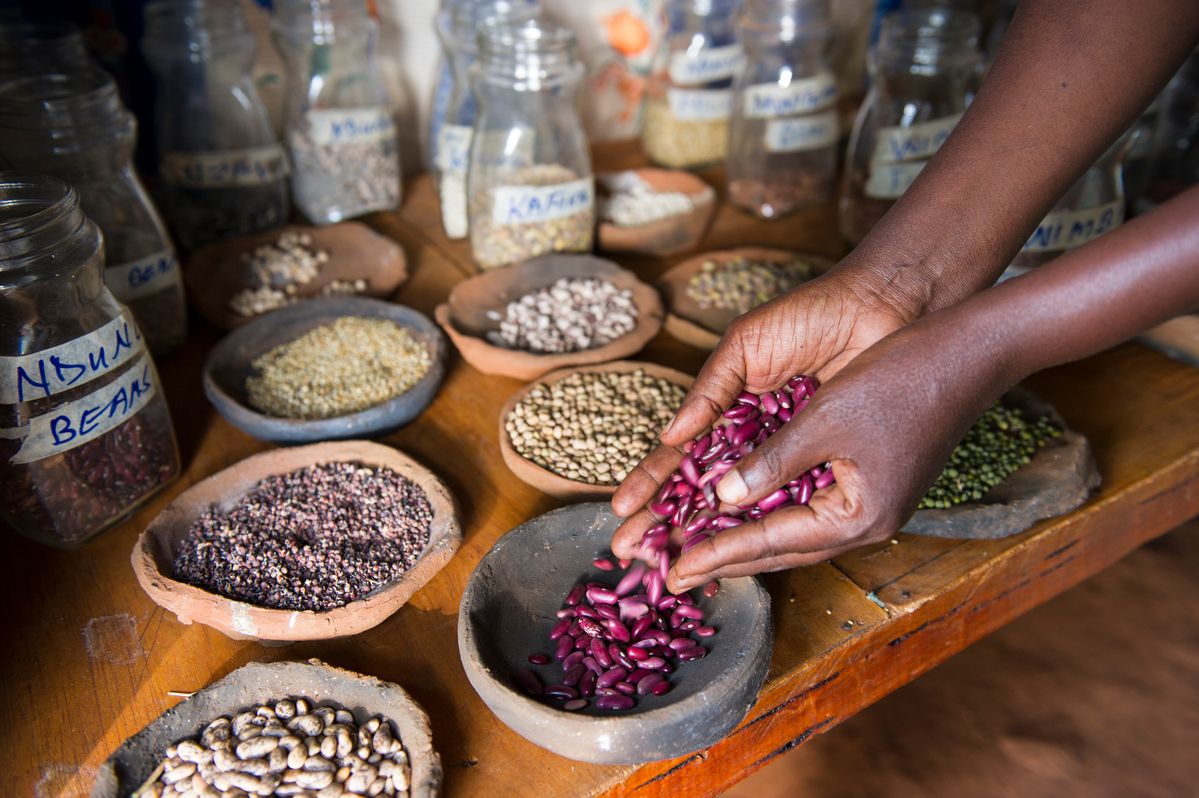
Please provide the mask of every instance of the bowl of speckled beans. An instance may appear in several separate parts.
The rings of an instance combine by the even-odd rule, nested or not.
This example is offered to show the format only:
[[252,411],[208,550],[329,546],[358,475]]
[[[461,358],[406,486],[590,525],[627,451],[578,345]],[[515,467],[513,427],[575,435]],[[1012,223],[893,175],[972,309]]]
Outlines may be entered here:
[[277,444],[301,444],[321,441],[381,437],[412,421],[432,402],[445,375],[445,338],[431,320],[412,308],[376,299],[356,297],[318,298],[266,314],[233,330],[213,348],[205,363],[202,378],[205,394],[226,421],[252,437]]

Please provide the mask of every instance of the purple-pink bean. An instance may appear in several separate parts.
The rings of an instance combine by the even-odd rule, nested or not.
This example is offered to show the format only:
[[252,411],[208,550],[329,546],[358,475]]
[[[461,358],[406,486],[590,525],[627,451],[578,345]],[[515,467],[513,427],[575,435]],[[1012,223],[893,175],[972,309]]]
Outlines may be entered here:
[[625,695],[604,695],[596,700],[596,707],[603,710],[626,710],[634,707],[634,700]]
[[523,689],[528,693],[532,695],[542,695],[544,692],[544,688],[539,678],[533,671],[526,669],[522,669],[517,674],[517,679]]
[[569,711],[576,711],[585,707],[590,703],[585,698],[578,698],[576,699],[572,699],[563,704],[563,709]]
[[645,677],[640,680],[636,685],[638,695],[646,695],[650,693],[656,685],[662,682],[665,678],[659,673],[648,673]]
[[580,697],[577,689],[571,686],[563,684],[548,685],[544,689],[544,694],[553,697],[574,699]]

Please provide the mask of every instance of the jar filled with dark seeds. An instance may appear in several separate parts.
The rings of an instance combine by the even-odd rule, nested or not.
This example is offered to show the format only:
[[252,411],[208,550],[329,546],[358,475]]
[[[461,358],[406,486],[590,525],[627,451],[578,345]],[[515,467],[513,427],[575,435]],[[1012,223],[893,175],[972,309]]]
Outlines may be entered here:
[[155,368],[135,320],[105,286],[100,232],[80,209],[78,194],[64,181],[43,175],[0,171],[0,517],[33,540],[62,548],[76,548],[116,525],[178,474],[180,466],[172,425]]
[[62,74],[49,74],[19,78],[0,84],[0,161],[4,167],[52,174],[69,182],[77,190],[82,211],[102,230],[105,261],[104,280],[115,297],[130,308],[153,356],[165,355],[180,347],[187,337],[187,316],[182,279],[175,251],[164,225],[131,165],[137,124],[119,98],[114,80],[107,73],[95,67]]
[[375,211],[396,209],[400,200],[400,166],[396,124],[376,66],[378,25],[368,13],[366,0],[286,0],[276,3],[272,26],[274,43],[286,67],[284,109],[287,147],[290,156],[292,189],[296,207],[315,224],[333,223]]

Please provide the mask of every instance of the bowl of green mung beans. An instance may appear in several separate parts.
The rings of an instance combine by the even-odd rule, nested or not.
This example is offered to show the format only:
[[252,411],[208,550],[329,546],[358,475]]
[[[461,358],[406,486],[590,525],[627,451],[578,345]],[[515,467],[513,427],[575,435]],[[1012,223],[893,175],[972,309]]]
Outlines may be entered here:
[[252,437],[280,445],[379,437],[398,429],[416,418],[432,402],[444,377],[446,344],[442,333],[430,319],[412,308],[376,299],[357,297],[327,297],[284,308],[242,325],[222,339],[210,353],[203,370],[204,392],[225,420]]

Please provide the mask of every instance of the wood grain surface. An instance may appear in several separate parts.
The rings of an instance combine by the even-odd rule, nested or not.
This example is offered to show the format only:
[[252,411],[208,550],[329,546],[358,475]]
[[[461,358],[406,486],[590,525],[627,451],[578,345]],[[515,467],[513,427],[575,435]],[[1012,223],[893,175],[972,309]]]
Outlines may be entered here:
[[[128,561],[138,534],[171,498],[206,476],[270,446],[241,434],[217,416],[200,391],[200,365],[219,332],[198,322],[184,351],[160,365],[185,464],[183,476],[120,527],[79,551],[61,552],[38,545],[5,528],[0,582],[9,628],[0,658],[0,712],[16,722],[5,736],[0,794],[41,798],[87,796],[96,769],[123,740],[179,700],[168,692],[197,690],[247,662],[318,657],[328,663],[401,684],[428,712],[445,768],[445,796],[709,796],[719,791],[931,668],[979,638],[1115,561],[1134,547],[1199,513],[1199,372],[1138,344],[1126,344],[1089,359],[1035,375],[1027,383],[1093,442],[1104,484],[1083,508],[1002,541],[957,541],[907,536],[846,554],[832,562],[764,577],[774,603],[776,645],[768,680],[746,722],[718,745],[688,757],[639,767],[596,766],[572,762],[535,747],[499,723],[471,689],[459,664],[455,627],[459,599],[474,565],[506,530],[561,504],[515,478],[501,460],[496,419],[505,400],[523,384],[515,379],[484,376],[451,354],[447,379],[436,400],[414,424],[382,440],[417,459],[444,480],[461,504],[466,539],[455,559],[388,621],[353,638],[272,648],[230,639],[207,627],[182,625],[145,597]],[[402,210],[367,220],[378,230],[402,243],[413,275],[393,298],[429,315],[454,284],[473,273],[467,244],[444,239],[432,185],[423,176],[407,184]],[[815,209],[767,223],[722,206],[702,246],[707,250],[750,244],[787,247],[837,257],[842,253],[831,208]],[[695,374],[707,355],[661,334],[638,357]],[[608,170],[645,164],[636,147],[599,148],[596,168]],[[668,259],[614,257],[650,282],[685,254]],[[719,170],[701,173],[719,187]]]

